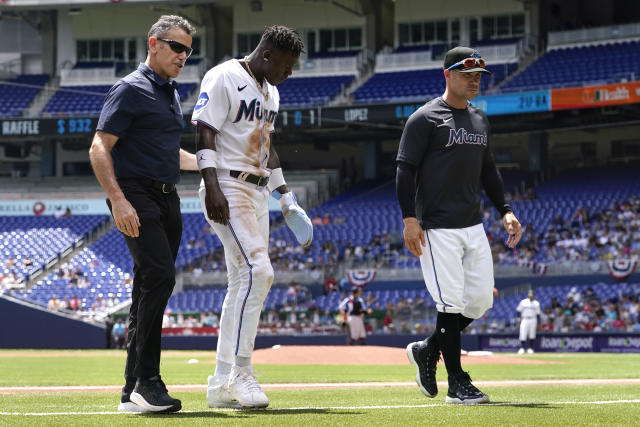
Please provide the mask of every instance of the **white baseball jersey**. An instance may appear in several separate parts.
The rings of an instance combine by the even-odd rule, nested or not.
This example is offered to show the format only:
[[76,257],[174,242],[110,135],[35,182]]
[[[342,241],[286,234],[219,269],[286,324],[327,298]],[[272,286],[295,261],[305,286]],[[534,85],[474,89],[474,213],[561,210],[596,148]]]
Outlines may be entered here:
[[537,318],[535,317],[541,314],[540,306],[539,302],[535,298],[532,302],[529,298],[525,298],[518,304],[517,311],[521,313],[521,317],[524,319]]
[[261,93],[256,82],[237,59],[231,59],[209,70],[202,80],[200,94],[192,115],[191,123],[195,125],[199,123],[216,131],[217,169],[245,171],[258,175],[269,176],[271,171],[266,167],[270,150],[271,136],[279,107],[279,94],[277,88],[264,79],[263,88],[268,94],[268,101]]

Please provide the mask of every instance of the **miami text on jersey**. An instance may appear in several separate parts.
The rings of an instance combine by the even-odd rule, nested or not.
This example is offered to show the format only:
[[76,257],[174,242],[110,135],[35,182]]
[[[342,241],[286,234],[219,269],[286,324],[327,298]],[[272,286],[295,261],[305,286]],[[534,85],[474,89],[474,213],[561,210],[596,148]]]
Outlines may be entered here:
[[454,144],[464,144],[487,145],[487,135],[485,134],[468,133],[464,127],[459,129],[450,129],[450,134],[448,142],[445,147],[451,146]]
[[[255,97],[248,105],[244,99],[241,102],[235,119],[232,123],[238,123],[244,116],[244,119],[250,121],[254,121],[254,115],[256,119],[261,120],[263,119],[263,112],[261,108],[261,103]],[[264,117],[266,123],[273,123],[277,115],[277,111],[266,110]]]

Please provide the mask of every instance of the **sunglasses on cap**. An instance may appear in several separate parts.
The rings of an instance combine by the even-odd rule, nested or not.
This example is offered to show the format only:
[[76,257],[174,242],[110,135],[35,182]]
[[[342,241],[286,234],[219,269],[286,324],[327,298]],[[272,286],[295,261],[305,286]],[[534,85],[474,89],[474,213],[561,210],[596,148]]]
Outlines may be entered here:
[[450,70],[461,65],[465,68],[469,68],[477,66],[481,68],[485,68],[486,64],[486,61],[482,58],[467,58],[465,59],[460,61],[454,64],[447,68],[447,70]]
[[174,40],[161,38],[156,39],[164,42],[167,43],[172,50],[173,51],[178,54],[182,53],[186,53],[187,58],[190,57],[194,50],[190,47],[186,46],[183,44]]

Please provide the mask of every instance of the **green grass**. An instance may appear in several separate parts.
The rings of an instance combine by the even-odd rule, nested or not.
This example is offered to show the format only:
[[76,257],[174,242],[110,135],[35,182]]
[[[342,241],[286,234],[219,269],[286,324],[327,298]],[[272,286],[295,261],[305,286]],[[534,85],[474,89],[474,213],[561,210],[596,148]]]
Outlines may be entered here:
[[[634,425],[640,417],[640,402],[595,404],[590,402],[640,399],[639,385],[617,385],[573,386],[538,386],[480,387],[491,397],[492,405],[465,407],[445,405],[446,386],[435,399],[425,398],[416,387],[355,389],[267,390],[271,403],[267,411],[239,411],[207,409],[204,391],[176,391],[171,394],[183,401],[183,412],[171,415],[88,414],[96,412],[114,412],[120,395],[113,392],[81,392],[14,394],[0,394],[0,413],[46,413],[81,412],[77,415],[0,415],[0,425],[106,426],[145,425],[296,425],[366,426],[381,425],[568,425]],[[42,357],[43,352],[28,352],[29,357],[18,357],[16,352],[2,350],[0,354],[0,386],[49,385],[118,385],[122,383],[124,353],[103,351],[78,353],[65,352],[69,357]],[[640,357],[636,355],[610,354],[537,354],[526,358],[560,363],[537,365],[467,365],[473,378],[479,380],[591,378],[640,378]],[[262,372],[261,383],[298,382],[414,381],[415,372],[408,364],[400,366],[272,365],[256,366]],[[203,384],[215,367],[210,363],[215,355],[211,352],[167,352],[163,354],[162,372],[167,384]],[[440,381],[445,379],[444,369],[440,368],[438,374]],[[197,358],[202,363],[188,364],[190,358]]]
[[[52,353],[34,350],[26,351],[0,350],[0,386],[57,385],[117,385],[122,383],[125,355],[123,351],[67,351],[64,357],[38,357],[38,355]],[[611,378],[640,378],[640,359],[639,355],[591,353],[583,354],[552,353],[525,356],[524,359],[545,361],[553,363],[540,365],[466,365],[463,357],[463,367],[471,372],[472,378],[487,380]],[[264,383],[343,382],[378,381],[410,381],[413,377],[414,369],[408,365],[358,365],[354,366],[326,365],[255,365],[262,375],[260,381]],[[166,384],[202,384],[213,373],[215,352],[184,352],[169,351],[162,354],[161,371]],[[442,381],[446,380],[446,371],[440,367],[437,378]],[[188,365],[187,360],[197,358],[200,363]],[[26,354],[30,357],[11,357],[12,353]],[[404,348],[397,351],[404,352]]]

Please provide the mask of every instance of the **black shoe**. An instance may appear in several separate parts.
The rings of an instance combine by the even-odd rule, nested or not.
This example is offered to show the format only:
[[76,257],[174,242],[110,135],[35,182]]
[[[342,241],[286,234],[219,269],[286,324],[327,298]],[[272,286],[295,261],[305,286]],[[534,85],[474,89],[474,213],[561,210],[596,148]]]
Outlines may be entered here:
[[134,378],[131,380],[127,379],[125,386],[123,386],[121,394],[121,398],[117,408],[119,412],[142,413],[147,411],[143,408],[134,403],[130,400],[130,396],[134,389],[136,383],[136,379]]
[[169,395],[165,385],[158,375],[155,379],[138,379],[134,389],[130,396],[130,400],[148,412],[165,413],[175,412],[181,410],[181,401],[173,398]]
[[449,387],[446,399],[446,403],[463,404],[472,404],[489,403],[489,397],[474,386],[471,382],[471,378],[467,372],[462,372],[449,376],[448,379]]
[[426,341],[422,341],[411,343],[407,346],[406,350],[409,361],[417,368],[416,381],[424,395],[432,398],[436,396],[438,392],[436,377],[436,370],[438,361],[440,357],[440,352],[437,348],[435,343],[428,339]]

